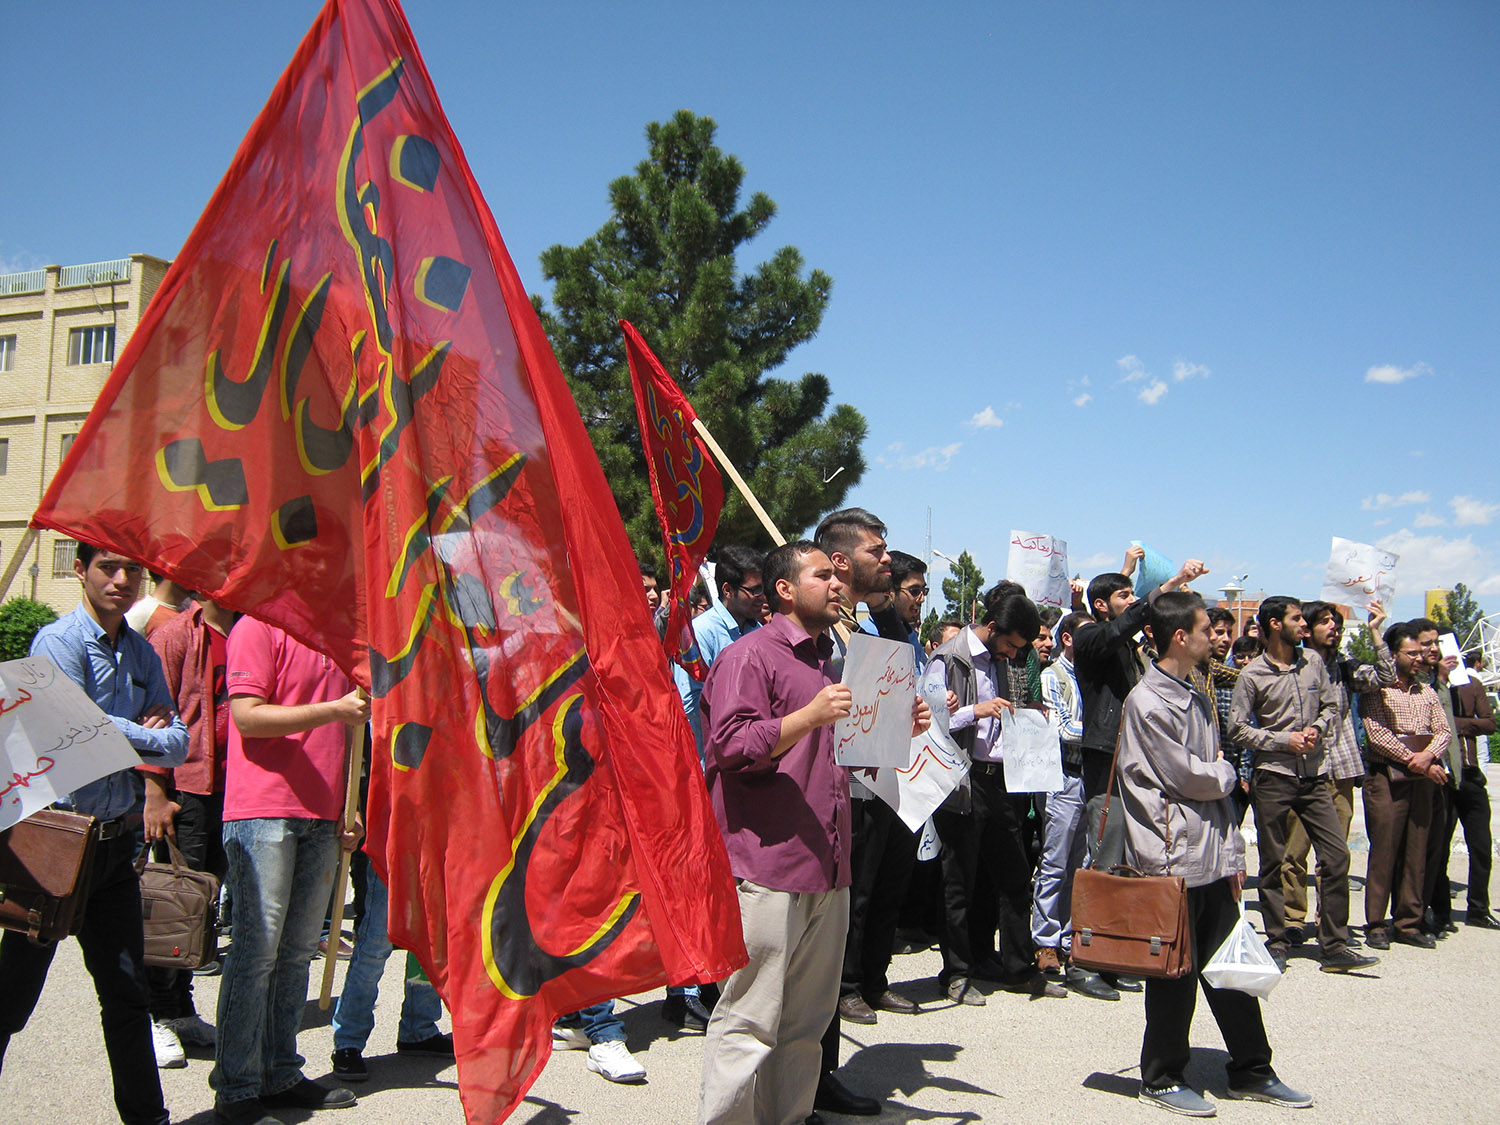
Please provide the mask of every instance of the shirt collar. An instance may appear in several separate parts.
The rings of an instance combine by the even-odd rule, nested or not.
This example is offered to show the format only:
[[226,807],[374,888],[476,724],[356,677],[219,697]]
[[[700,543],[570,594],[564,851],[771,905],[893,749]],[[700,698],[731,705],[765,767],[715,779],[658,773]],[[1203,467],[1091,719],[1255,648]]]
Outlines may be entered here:
[[1190,684],[1164,671],[1156,661],[1152,661],[1146,675],[1153,680],[1152,687],[1161,698],[1183,710],[1189,709],[1195,691]]
[[819,660],[825,660],[833,653],[833,643],[826,631],[818,633],[816,637],[810,635],[788,615],[778,612],[773,615],[771,621],[764,626],[788,644],[794,650],[804,645],[811,645]]
[[992,661],[992,655],[984,642],[980,640],[972,625],[965,627],[963,635],[970,655],[974,660]]

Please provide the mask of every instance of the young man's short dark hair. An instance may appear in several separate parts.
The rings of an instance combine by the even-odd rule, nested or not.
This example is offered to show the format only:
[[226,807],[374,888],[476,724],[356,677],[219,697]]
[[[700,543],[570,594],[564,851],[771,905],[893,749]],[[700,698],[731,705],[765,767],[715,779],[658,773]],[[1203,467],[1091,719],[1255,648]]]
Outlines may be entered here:
[[1076,611],[1063,618],[1057,630],[1059,641],[1063,635],[1076,636],[1077,632],[1082,626],[1093,622],[1093,615],[1080,611]]
[[1235,615],[1230,610],[1217,606],[1206,607],[1211,625],[1216,625],[1220,623],[1229,623],[1232,631],[1236,623]]
[[1158,655],[1165,655],[1172,638],[1179,629],[1191,633],[1199,612],[1206,608],[1201,595],[1188,591],[1176,591],[1158,595],[1148,610],[1147,624]]
[[1016,595],[1023,595],[1027,592],[1022,584],[1009,580],[1001,580],[984,593],[983,599],[986,604],[1003,600],[1008,597]]
[[1423,617],[1419,617],[1410,620],[1408,623],[1419,633],[1424,632],[1442,632],[1441,627],[1434,621],[1429,618]]
[[78,541],[76,545],[75,557],[87,569],[100,548],[92,544]]
[[1055,606],[1044,606],[1039,608],[1042,627],[1052,630],[1062,618],[1062,610]]
[[[1288,611],[1292,607],[1301,607],[1300,599],[1288,596],[1276,595],[1266,598],[1261,602],[1256,615],[1256,619],[1263,638],[1269,638],[1271,622],[1283,623]],[[1294,644],[1299,638],[1289,638]]]
[[658,579],[658,574],[654,563],[643,560],[639,560],[639,568],[640,574],[644,577],[649,577],[653,579]]
[[901,551],[890,551],[892,579],[893,585],[900,586],[911,574],[925,575],[927,571],[927,564],[917,557]]
[[990,626],[991,631],[1001,636],[1018,635],[1024,638],[1028,643],[1036,637],[1041,627],[1040,615],[1034,603],[1022,593],[1005,598],[988,602],[981,622]]
[[831,555],[836,552],[848,556],[856,550],[861,540],[860,531],[870,531],[883,539],[887,532],[886,526],[875,516],[863,508],[853,507],[831,513],[820,522],[814,534],[814,540],[818,547]]
[[1107,620],[1107,615],[1100,617],[1095,604],[1101,600],[1107,603],[1112,596],[1121,590],[1133,588],[1133,584],[1130,578],[1121,573],[1106,573],[1095,576],[1088,585],[1086,595],[1089,610],[1097,620]]
[[777,581],[786,580],[794,583],[800,573],[803,558],[811,552],[823,549],[810,540],[796,540],[777,547],[763,557],[759,569],[767,601],[775,611],[780,609],[780,600],[776,590]]
[[717,588],[721,593],[726,585],[736,589],[743,585],[748,575],[762,572],[765,556],[763,552],[742,545],[730,544],[718,550],[714,574]]
[[951,629],[961,631],[965,628],[965,622],[955,619],[943,619],[938,621],[932,632],[936,635],[940,635],[944,632]]
[[1414,621],[1399,622],[1389,627],[1384,634],[1385,644],[1392,654],[1396,653],[1407,640],[1416,641],[1420,633],[1427,630],[1418,627],[1418,622],[1424,619],[1418,619]]

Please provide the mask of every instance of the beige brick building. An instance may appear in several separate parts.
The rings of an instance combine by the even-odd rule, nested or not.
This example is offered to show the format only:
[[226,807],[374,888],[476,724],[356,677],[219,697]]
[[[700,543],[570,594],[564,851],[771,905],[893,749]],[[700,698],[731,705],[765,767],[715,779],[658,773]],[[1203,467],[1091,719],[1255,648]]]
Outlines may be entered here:
[[[167,261],[136,253],[124,259],[0,275],[0,575],[11,562],[42,495],[166,271]],[[74,542],[44,529],[22,559],[4,598],[29,595],[61,612],[71,610],[79,600],[78,584],[72,570]]]

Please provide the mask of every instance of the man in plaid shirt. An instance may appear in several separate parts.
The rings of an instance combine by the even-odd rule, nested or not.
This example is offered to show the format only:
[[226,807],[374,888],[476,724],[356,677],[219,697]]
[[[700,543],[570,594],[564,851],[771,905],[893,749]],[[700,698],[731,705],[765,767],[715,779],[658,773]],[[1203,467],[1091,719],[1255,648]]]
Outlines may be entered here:
[[1370,846],[1365,897],[1367,921],[1366,941],[1372,948],[1387,949],[1391,941],[1432,949],[1436,941],[1422,930],[1428,840],[1439,790],[1448,777],[1440,761],[1452,738],[1441,703],[1426,679],[1418,631],[1408,622],[1387,629],[1383,641],[1394,657],[1396,683],[1360,696],[1360,711],[1368,738],[1371,769],[1364,788],[1364,806]]

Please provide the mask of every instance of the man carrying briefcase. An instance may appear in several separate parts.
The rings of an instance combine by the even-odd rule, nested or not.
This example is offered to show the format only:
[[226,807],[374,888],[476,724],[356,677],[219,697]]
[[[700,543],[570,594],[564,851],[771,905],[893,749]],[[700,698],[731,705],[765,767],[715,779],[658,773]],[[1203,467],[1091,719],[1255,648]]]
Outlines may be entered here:
[[[133,864],[135,837],[125,824],[136,798],[130,770],[122,770],[79,788],[60,804],[101,821],[92,882],[78,939],[97,992],[117,1108],[125,1125],[164,1125],[168,1120],[156,1067],[143,961],[143,932],[139,883]],[[79,542],[75,566],[84,594],[79,608],[38,632],[31,647],[32,656],[48,656],[113,720],[143,760],[168,767],[182,763],[188,750],[188,730],[174,714],[159,660],[150,645],[124,623],[125,614],[137,598],[142,566],[106,549]],[[25,934],[8,930],[0,941],[0,1066],[11,1036],[24,1028],[38,1000],[57,945],[32,943]]]

